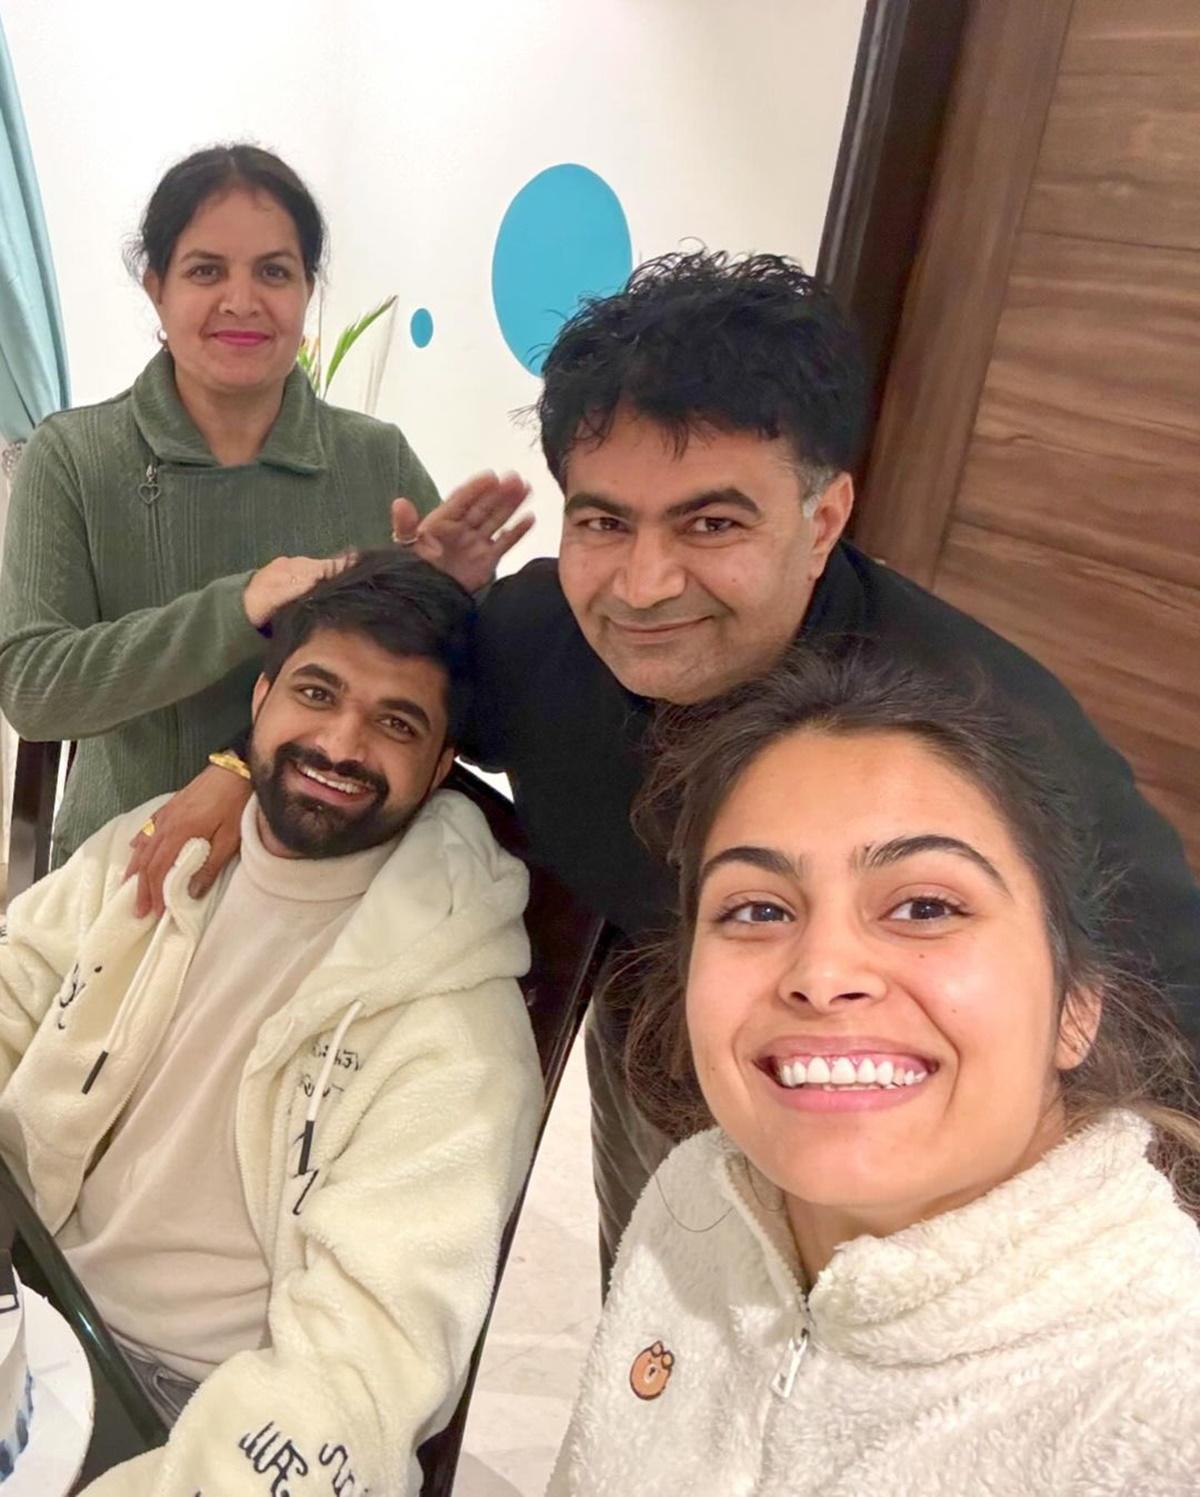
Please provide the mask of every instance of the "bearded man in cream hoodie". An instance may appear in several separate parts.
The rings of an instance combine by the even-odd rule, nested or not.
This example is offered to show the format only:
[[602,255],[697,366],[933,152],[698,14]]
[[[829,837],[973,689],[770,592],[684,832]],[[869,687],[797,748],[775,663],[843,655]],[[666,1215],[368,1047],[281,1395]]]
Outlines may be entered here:
[[187,885],[210,851],[200,839],[186,844],[167,880],[163,918],[134,916],[135,883],[123,881],[131,837],[154,816],[156,801],[103,827],[66,864],[14,902],[0,949],[0,1146],[173,1430],[166,1446],[113,1469],[87,1489],[96,1497],[228,1497],[265,1492],[417,1493],[416,1446],[449,1419],[489,1300],[500,1235],[530,1161],[542,1090],[537,1055],[516,979],[528,966],[525,869],[497,847],[480,812],[459,794],[440,790],[467,707],[470,598],[451,580],[404,551],[369,555],[278,613],[253,701],[252,796],[242,822],[242,852],[207,894],[193,899]]

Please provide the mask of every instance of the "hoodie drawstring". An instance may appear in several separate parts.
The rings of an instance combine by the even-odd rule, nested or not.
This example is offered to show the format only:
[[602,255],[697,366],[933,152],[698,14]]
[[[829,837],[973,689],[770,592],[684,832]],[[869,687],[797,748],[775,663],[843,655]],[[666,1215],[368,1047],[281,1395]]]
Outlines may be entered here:
[[[155,930],[148,947],[105,1038],[103,1045],[82,1086],[83,1095],[90,1092],[111,1053],[116,1049],[124,1021],[128,1015],[136,1011],[142,993],[156,964],[159,951],[172,922],[169,914],[164,914]],[[364,1006],[363,1001],[359,999],[348,1008],[335,1030],[306,1112],[301,1149],[299,1173],[307,1173],[318,1114],[345,1034]]]
[[363,1007],[363,1002],[359,1000],[352,1004],[341,1019],[330,1042],[326,1056],[306,1112],[302,1141],[298,1173],[302,1175],[308,1171],[317,1118],[342,1042],[348,1029]]
[[116,1047],[123,1020],[136,1009],[141,997],[141,991],[146,985],[157,960],[159,950],[172,922],[170,914],[164,913],[158,924],[126,994],[117,1011],[101,1049],[82,1086],[82,1094],[88,1094],[110,1054]]

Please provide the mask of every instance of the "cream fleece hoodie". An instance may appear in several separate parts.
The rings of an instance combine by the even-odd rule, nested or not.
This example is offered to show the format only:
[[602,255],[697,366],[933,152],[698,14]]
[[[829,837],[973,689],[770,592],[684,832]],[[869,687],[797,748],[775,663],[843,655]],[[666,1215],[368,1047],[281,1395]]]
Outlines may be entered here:
[[[527,969],[525,869],[497,847],[480,812],[455,792],[440,792],[428,803],[372,884],[334,946],[285,1007],[262,1025],[242,1078],[236,1117],[237,1148],[247,1205],[270,1269],[270,1348],[236,1355],[210,1376],[190,1402],[166,1446],[110,1472],[87,1489],[97,1497],[377,1496],[418,1492],[417,1444],[449,1418],[488,1304],[500,1236],[530,1159],[541,1099],[541,1071],[516,977]],[[229,874],[200,902],[188,898],[187,882],[208,851],[203,842],[188,843],[166,882],[163,920],[133,918],[134,886],[121,883],[129,840],[156,802],[107,825],[66,864],[13,903],[0,949],[0,1150],[29,1188],[46,1225],[57,1231],[73,1209],[87,1165],[128,1098],[170,1020],[189,960]],[[331,1052],[344,1084],[322,1096],[314,1125],[307,1115]]]
[[719,1131],[702,1134],[677,1148],[650,1182],[622,1243],[610,1294],[550,1489],[554,1497],[668,1497],[868,1497],[1176,1497],[1200,1491],[1200,1235],[1145,1154],[1150,1132],[1138,1118],[1116,1113],[1058,1147],[1025,1173],[960,1209],[883,1239],[859,1238],[840,1247],[807,1296],[800,1291],[780,1196]]

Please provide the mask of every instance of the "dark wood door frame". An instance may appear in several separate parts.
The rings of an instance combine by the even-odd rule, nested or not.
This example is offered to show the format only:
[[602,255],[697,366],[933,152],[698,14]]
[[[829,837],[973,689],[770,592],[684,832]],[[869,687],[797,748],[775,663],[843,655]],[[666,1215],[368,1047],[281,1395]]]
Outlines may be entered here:
[[817,266],[818,275],[830,285],[860,331],[867,367],[869,391],[869,432],[877,420],[926,209],[970,0],[868,0],[847,112]]
[[854,534],[860,545],[924,586],[932,587],[958,488],[1008,286],[1009,271],[1057,77],[1074,0],[971,0],[924,213],[924,228],[909,274],[900,325],[888,363],[888,380],[871,439]]

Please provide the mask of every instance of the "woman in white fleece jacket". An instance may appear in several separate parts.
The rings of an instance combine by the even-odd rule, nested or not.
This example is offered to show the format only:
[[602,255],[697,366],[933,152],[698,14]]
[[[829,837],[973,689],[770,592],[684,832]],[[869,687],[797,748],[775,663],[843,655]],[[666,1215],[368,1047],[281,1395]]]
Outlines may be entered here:
[[1104,878],[1031,729],[996,705],[882,666],[795,655],[770,677],[691,715],[664,748],[650,802],[672,828],[684,926],[630,1032],[630,1072],[650,1115],[690,1136],[652,1178],[628,1230],[550,1492],[578,1497],[687,1493],[689,1497],[861,1497],[868,1493],[1004,1497],[1162,1497],[1200,1490],[1200,1237],[1164,1170],[1182,1185],[1197,1163],[1187,1052],[1155,996],[1118,971],[1103,913]]

